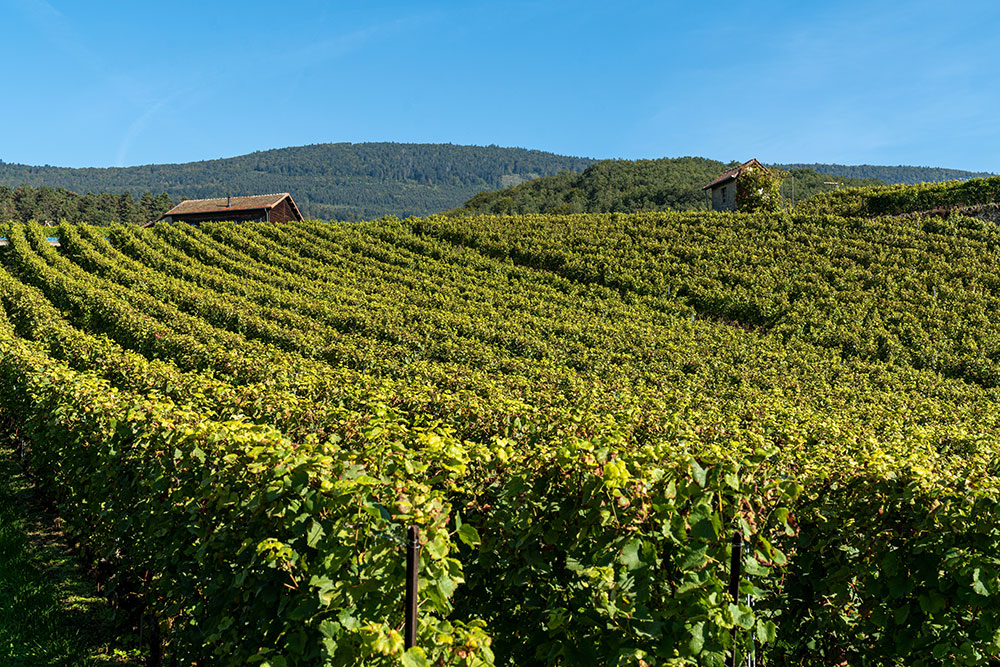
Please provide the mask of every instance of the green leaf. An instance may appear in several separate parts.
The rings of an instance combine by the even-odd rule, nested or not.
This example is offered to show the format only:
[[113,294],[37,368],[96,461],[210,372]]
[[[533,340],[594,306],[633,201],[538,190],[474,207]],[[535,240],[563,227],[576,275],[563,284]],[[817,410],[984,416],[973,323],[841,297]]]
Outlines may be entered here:
[[707,546],[694,549],[689,548],[684,550],[683,554],[678,563],[679,568],[683,570],[691,570],[701,565],[705,562],[707,554]]
[[566,609],[562,608],[558,608],[550,611],[548,617],[548,630],[551,632],[556,630],[564,625],[568,619],[568,614]]
[[717,518],[712,516],[707,516],[692,524],[691,537],[695,539],[712,541],[718,537],[718,528],[721,528],[721,524]]
[[316,592],[320,604],[327,606],[332,602],[336,585],[334,581],[325,576],[318,575],[314,575],[310,578],[309,585],[317,589]]
[[744,629],[748,630],[753,628],[755,621],[754,616],[751,610],[743,605],[729,604],[729,610],[732,615],[735,624]]
[[773,643],[776,639],[777,629],[775,625],[772,621],[766,621],[759,619],[756,624],[756,632],[757,640],[761,643]]
[[984,583],[980,578],[980,568],[975,568],[973,572],[973,590],[978,594],[985,597],[990,597],[990,592]]
[[636,570],[643,566],[639,553],[642,543],[640,539],[632,539],[623,547],[622,552],[619,558],[619,562],[626,566],[628,570]]
[[413,647],[403,653],[401,662],[404,667],[429,667],[430,663],[428,661],[424,650],[420,647]]
[[894,576],[889,578],[888,585],[890,595],[894,598],[899,598],[903,597],[911,592],[914,585],[914,582],[908,577],[902,575],[900,576]]
[[918,601],[922,610],[926,613],[932,615],[937,613],[944,609],[946,600],[943,596],[935,592],[929,592],[931,593],[921,595],[918,597]]
[[724,480],[728,486],[735,490],[739,490],[740,484],[739,476],[734,473],[726,473],[724,479]]
[[347,609],[342,609],[338,615],[338,620],[343,628],[351,632],[357,631],[361,626],[361,621],[356,617],[351,614],[351,610]]
[[907,605],[896,608],[892,615],[896,625],[904,625],[906,620],[909,615],[910,611],[910,607]]
[[332,639],[339,635],[341,630],[341,625],[335,621],[329,620],[325,620],[320,623],[318,628],[321,635],[324,637]]
[[704,667],[724,667],[727,656],[727,652],[716,650],[704,650],[699,657],[699,663]]
[[779,485],[780,492],[785,499],[789,501],[795,501],[803,491],[803,486],[793,481],[782,481]]
[[391,522],[391,515],[387,508],[381,504],[376,502],[370,502],[365,505],[364,509],[368,514],[377,519],[381,519],[388,522]]
[[707,480],[707,471],[699,464],[697,460],[692,459],[690,463],[692,476],[700,487],[705,487]]
[[704,628],[705,624],[704,622],[699,622],[689,628],[691,638],[688,644],[688,647],[692,655],[696,655],[701,652],[705,642]]
[[757,559],[752,556],[748,556],[744,562],[744,571],[746,575],[753,576],[767,576],[770,572],[769,568],[762,566]]
[[319,540],[324,536],[325,532],[321,524],[314,519],[307,533],[307,545],[310,547],[315,547]]
[[456,582],[447,576],[443,576],[434,582],[436,588],[444,599],[449,599],[453,594],[456,588]]
[[460,540],[467,545],[471,547],[474,547],[481,543],[480,536],[476,528],[469,524],[461,524],[458,529],[457,533]]
[[942,642],[934,646],[931,653],[934,658],[939,660],[950,653],[952,646],[950,642]]
[[425,544],[426,552],[430,555],[432,559],[437,560],[445,557],[449,547],[447,542],[443,540],[441,536],[439,535]]

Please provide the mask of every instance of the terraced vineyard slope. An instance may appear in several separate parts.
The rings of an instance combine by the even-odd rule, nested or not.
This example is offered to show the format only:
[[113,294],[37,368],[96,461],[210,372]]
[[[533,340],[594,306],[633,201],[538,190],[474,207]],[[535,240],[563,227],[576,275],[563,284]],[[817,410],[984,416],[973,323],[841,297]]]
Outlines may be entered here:
[[[61,226],[56,250],[36,225],[8,224],[0,274],[0,403],[30,444],[30,460],[72,530],[132,582],[159,623],[168,654],[190,663],[283,665],[721,665],[731,653],[777,664],[986,665],[1000,657],[1000,559],[998,436],[1000,364],[997,266],[1000,230],[975,219],[861,219],[692,213],[562,216],[481,216],[338,223],[162,225],[152,228]],[[422,530],[419,647],[403,651],[404,534],[411,523]],[[733,532],[746,544],[739,596],[728,594]]]

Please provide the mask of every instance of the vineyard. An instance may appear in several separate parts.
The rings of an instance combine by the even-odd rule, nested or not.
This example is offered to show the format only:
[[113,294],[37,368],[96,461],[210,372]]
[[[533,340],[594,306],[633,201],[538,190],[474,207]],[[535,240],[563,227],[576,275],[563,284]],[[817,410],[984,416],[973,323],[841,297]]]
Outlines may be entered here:
[[[762,664],[787,665],[988,665],[1000,660],[1000,522],[1000,227],[971,218],[842,218],[815,212],[797,215],[674,213],[440,217],[348,223],[158,225],[149,229],[62,224],[56,249],[40,225],[0,226],[10,245],[0,249],[0,415],[16,429],[34,472],[70,530],[140,596],[176,664],[526,666]],[[410,524],[421,531],[418,647],[404,650],[405,537]],[[734,532],[745,544],[737,597],[728,593]]]
[[801,202],[798,207],[799,212],[805,214],[832,214],[844,216],[904,215],[919,212],[942,212],[987,207],[995,210],[1000,192],[1000,177],[990,177],[921,184],[847,188],[822,193]]

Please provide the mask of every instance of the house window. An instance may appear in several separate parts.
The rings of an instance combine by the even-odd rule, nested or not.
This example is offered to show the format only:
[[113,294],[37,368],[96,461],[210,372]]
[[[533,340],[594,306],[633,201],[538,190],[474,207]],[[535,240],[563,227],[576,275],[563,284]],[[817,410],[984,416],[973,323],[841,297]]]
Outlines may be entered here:
[[726,195],[727,187],[723,187],[721,190],[721,200],[724,204],[726,201]]

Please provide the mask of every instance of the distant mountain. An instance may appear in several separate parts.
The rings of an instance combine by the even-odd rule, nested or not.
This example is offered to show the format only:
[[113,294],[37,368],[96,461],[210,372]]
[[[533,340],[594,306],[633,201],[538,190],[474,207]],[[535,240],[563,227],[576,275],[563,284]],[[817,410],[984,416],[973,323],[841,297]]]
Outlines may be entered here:
[[[451,213],[576,213],[631,212],[662,210],[707,210],[710,206],[709,196],[702,188],[725,170],[735,165],[697,157],[682,157],[651,160],[607,160],[594,163],[580,173],[563,173],[534,180],[503,190],[480,193]],[[799,201],[830,188],[823,183],[835,177],[808,169],[794,169],[789,172],[795,179],[786,179],[782,186],[782,196],[790,202]],[[843,184],[853,186],[882,185],[881,181],[837,177]]]
[[785,169],[807,169],[837,177],[864,179],[877,179],[888,185],[899,184],[916,184],[926,182],[938,182],[952,180],[967,180],[971,178],[982,178],[994,175],[987,172],[975,172],[953,169],[907,166],[846,165],[813,163],[815,164],[785,164],[776,166]]
[[590,165],[593,160],[518,148],[462,146],[448,144],[336,143],[268,150],[230,158],[178,164],[149,165],[123,168],[68,168],[0,163],[0,184],[13,188],[24,184],[67,189],[76,192],[128,192],[138,199],[144,192],[166,193],[174,200],[290,191],[305,216],[351,220],[375,218],[391,214],[399,216],[425,215],[453,208],[480,192],[511,186],[535,178],[565,171],[578,172]]

